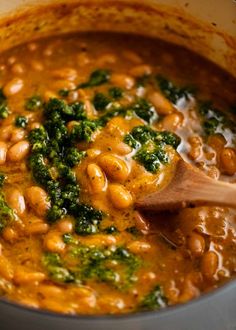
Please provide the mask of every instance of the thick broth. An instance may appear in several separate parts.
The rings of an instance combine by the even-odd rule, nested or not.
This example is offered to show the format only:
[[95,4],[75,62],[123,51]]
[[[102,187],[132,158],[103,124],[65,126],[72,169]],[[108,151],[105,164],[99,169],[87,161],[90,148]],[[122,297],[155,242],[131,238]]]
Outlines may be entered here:
[[[0,118],[0,167],[2,187],[0,229],[0,293],[7,299],[31,306],[63,313],[82,314],[122,313],[158,309],[170,305],[186,302],[221,285],[236,275],[236,211],[218,206],[185,209],[175,214],[161,214],[150,217],[139,214],[134,207],[135,199],[142,194],[165,185],[173,173],[179,154],[215,179],[235,181],[236,165],[235,132],[233,123],[236,100],[234,79],[214,66],[188,51],[160,41],[125,35],[103,34],[87,34],[45,39],[15,48],[1,55],[0,62]],[[212,100],[212,105],[204,101]]]

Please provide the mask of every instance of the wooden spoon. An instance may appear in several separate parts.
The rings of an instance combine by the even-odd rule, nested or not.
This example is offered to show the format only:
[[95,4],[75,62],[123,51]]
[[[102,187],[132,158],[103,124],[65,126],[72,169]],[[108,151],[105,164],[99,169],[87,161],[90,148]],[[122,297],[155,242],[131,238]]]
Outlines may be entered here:
[[206,205],[218,205],[236,208],[236,184],[233,184],[215,180],[209,177],[199,170],[186,162],[182,159],[180,159],[177,164],[175,173],[169,184],[161,190],[152,193],[140,198],[136,202],[136,207],[144,210],[161,211],[170,211],[175,210],[189,206]]

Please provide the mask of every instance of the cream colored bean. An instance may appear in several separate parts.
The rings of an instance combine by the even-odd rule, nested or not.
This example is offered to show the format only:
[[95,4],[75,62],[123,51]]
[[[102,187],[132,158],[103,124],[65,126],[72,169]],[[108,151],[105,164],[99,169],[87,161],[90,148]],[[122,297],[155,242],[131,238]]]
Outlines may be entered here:
[[8,242],[12,242],[11,243],[17,240],[19,236],[18,235],[17,231],[15,229],[8,227],[7,227],[3,229],[2,234],[3,239]]
[[73,223],[72,219],[68,218],[66,218],[61,220],[60,220],[57,225],[58,230],[63,234],[68,233],[72,233],[73,229]]
[[228,175],[234,175],[236,172],[236,153],[235,149],[231,148],[225,148],[221,151],[220,156],[220,165],[222,169],[223,172]]
[[27,235],[38,235],[45,234],[47,233],[49,229],[49,225],[46,223],[42,221],[35,221],[35,222],[28,225],[27,226],[25,231]]
[[227,143],[227,142],[225,138],[222,134],[213,134],[215,135],[211,135],[208,137],[207,144],[211,147],[218,153],[222,152],[221,151]]
[[26,199],[30,206],[38,216],[42,217],[45,216],[45,215],[47,211],[50,207],[50,201],[49,201],[47,193],[41,188],[37,186],[30,186],[32,187],[26,189],[25,194]]
[[29,131],[36,129],[41,127],[41,124],[38,122],[34,122],[30,124],[29,124],[27,128]]
[[191,148],[189,152],[188,151],[188,156],[193,160],[195,160],[201,156],[202,152],[202,147],[203,143],[201,137],[199,136],[193,136],[188,139],[188,143],[189,142]]
[[18,285],[23,285],[28,284],[41,282],[45,280],[46,279],[46,275],[44,273],[40,272],[31,272],[27,270],[22,267],[18,267],[20,268],[17,268],[14,274],[14,282]]
[[59,253],[63,252],[66,246],[66,245],[63,241],[61,232],[55,231],[51,231],[47,233],[44,239],[44,246],[48,251],[53,252]]
[[14,143],[18,142],[24,139],[26,134],[24,129],[20,128],[13,128],[11,132],[11,136],[10,141]]
[[198,257],[202,255],[203,255],[205,248],[205,242],[204,238],[200,235],[196,233],[192,233],[189,237],[187,241],[187,244],[189,249],[194,256]]
[[108,246],[115,245],[117,241],[115,237],[111,235],[107,235],[99,234],[98,235],[94,235],[92,236],[86,237],[83,239],[82,240],[83,244],[85,244],[91,246]]
[[117,59],[117,58],[114,54],[108,53],[106,54],[104,54],[100,56],[97,60],[97,66],[103,66],[107,64],[112,64],[116,63]]
[[7,144],[4,142],[0,141],[0,165],[1,165],[5,164],[6,160],[7,150]]
[[89,64],[91,61],[88,55],[89,54],[84,53],[86,52],[83,52],[79,53],[77,58],[78,62],[78,64],[81,68],[82,67],[85,65]]
[[139,65],[132,68],[129,72],[131,76],[138,77],[146,75],[150,75],[152,73],[152,69],[151,66],[143,64],[144,65]]
[[142,59],[138,54],[133,51],[129,50],[125,50],[123,53],[123,56],[128,60],[134,63],[135,64],[140,64],[142,63]]
[[66,89],[71,90],[76,88],[75,82],[74,84],[72,81],[67,80],[63,79],[65,80],[56,80],[53,84],[53,88],[56,90]]
[[136,253],[144,253],[148,252],[151,248],[151,245],[149,243],[141,241],[134,241],[130,243],[127,246],[127,247],[131,252]]
[[58,96],[55,92],[49,90],[45,91],[45,92],[43,96],[44,100],[47,102],[51,99],[55,98],[59,97]]
[[26,71],[25,70],[24,66],[20,63],[16,63],[12,66],[11,71],[15,74],[22,74]]
[[12,265],[10,261],[3,255],[0,255],[0,276],[9,281],[13,279],[14,274],[14,270]]
[[92,190],[92,192],[97,193],[99,193],[106,190],[106,179],[105,175],[99,166],[94,163],[90,164],[89,164],[87,168],[87,173],[90,183]]
[[8,141],[10,140],[13,128],[13,126],[11,125],[6,125],[8,126],[4,126],[0,128],[0,140],[4,141]]
[[161,115],[168,115],[172,113],[175,110],[171,102],[160,93],[156,92],[154,92],[148,95],[148,97],[149,101],[153,104],[156,109],[157,113]]
[[101,150],[93,148],[89,148],[91,149],[87,149],[87,157],[91,158],[92,159],[96,158],[100,153],[101,155]]
[[102,155],[98,157],[98,164],[104,171],[108,176],[111,179],[118,182],[123,182],[128,178],[130,170],[129,169],[125,162],[121,159],[111,154],[102,154]]
[[40,72],[43,71],[44,67],[42,63],[41,62],[36,60],[32,60],[31,62],[31,66],[33,70]]
[[130,146],[123,142],[119,142],[118,144],[114,145],[113,150],[113,151],[122,156],[126,155],[132,152],[132,148]]
[[135,85],[135,81],[134,80],[131,76],[124,74],[119,74],[114,73],[111,77],[111,83],[112,83],[117,86],[126,89],[130,89]]
[[201,269],[202,273],[207,279],[211,280],[213,279],[218,267],[219,260],[218,259],[218,255],[213,251],[207,251],[203,256],[201,262]]
[[109,186],[109,196],[114,207],[118,209],[124,209],[129,207],[133,204],[133,200],[132,196],[128,190],[123,186],[118,184],[112,184],[110,185]]
[[37,291],[46,298],[56,298],[54,299],[60,298],[63,294],[63,289],[53,285],[46,285],[40,284]]
[[24,140],[19,142],[18,142],[12,146],[10,148],[7,153],[7,159],[12,162],[19,162],[23,160],[28,154],[29,153],[30,145],[28,141]]
[[184,117],[183,116],[181,113],[173,113],[169,115],[168,115],[165,117],[164,118],[161,123],[162,123],[162,126],[164,129],[173,131],[180,127],[182,125]]
[[25,212],[26,208],[25,201],[24,197],[22,193],[19,189],[15,188],[10,188],[6,190],[5,195],[6,200],[9,206],[16,212],[18,216],[20,216]]
[[76,70],[72,68],[63,68],[55,70],[52,73],[53,77],[63,79],[72,81],[76,79],[78,74]]
[[10,97],[20,92],[22,89],[24,85],[24,81],[20,78],[14,78],[6,84],[3,89],[3,92],[6,97]]

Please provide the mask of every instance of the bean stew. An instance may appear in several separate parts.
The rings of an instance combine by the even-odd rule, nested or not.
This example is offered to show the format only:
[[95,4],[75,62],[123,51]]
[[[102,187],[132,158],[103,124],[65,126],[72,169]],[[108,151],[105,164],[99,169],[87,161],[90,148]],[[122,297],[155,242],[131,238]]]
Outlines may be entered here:
[[141,214],[135,207],[135,200],[143,194],[164,187],[174,170],[178,159],[182,157],[216,180],[236,181],[236,132],[235,128],[236,100],[236,81],[226,73],[187,50],[156,40],[132,36],[100,33],[48,38],[22,45],[1,54],[0,61],[0,292],[1,297],[32,307],[68,314],[112,314],[154,310],[186,302],[219,287],[236,276],[236,210],[216,206],[186,208],[175,213],[161,213],[153,216]]

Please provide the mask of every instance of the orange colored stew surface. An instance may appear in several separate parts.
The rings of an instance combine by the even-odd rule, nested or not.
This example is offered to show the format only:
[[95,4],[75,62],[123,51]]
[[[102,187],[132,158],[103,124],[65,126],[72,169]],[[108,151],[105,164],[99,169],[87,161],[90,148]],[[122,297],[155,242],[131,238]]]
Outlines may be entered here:
[[236,210],[217,206],[188,208],[171,214],[142,215],[135,207],[135,202],[139,196],[165,186],[173,175],[176,161],[182,157],[216,180],[224,180],[234,183],[236,178],[236,134],[234,120],[236,109],[235,80],[219,69],[186,50],[155,40],[112,34],[87,34],[50,38],[26,44],[3,53],[0,58],[0,291],[2,298],[35,308],[71,314],[111,314],[153,310],[186,302],[214,289],[235,277],[236,265]]

